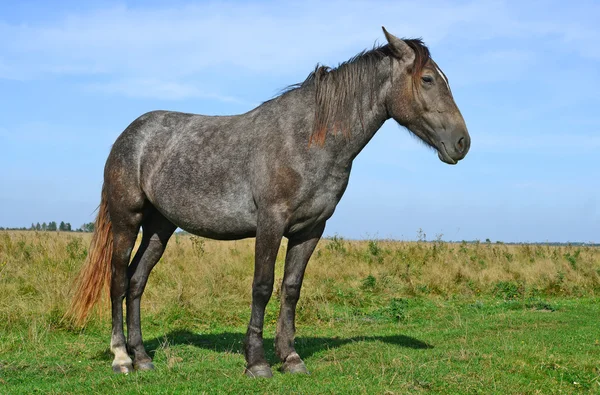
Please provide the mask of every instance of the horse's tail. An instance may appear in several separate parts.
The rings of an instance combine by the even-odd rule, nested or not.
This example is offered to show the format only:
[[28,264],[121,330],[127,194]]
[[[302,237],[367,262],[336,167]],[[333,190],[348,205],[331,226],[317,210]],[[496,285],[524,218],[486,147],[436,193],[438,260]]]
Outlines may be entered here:
[[103,289],[106,289],[108,295],[111,277],[111,260],[113,248],[113,239],[111,222],[109,217],[106,186],[103,186],[101,200],[87,259],[75,283],[76,289],[68,311],[64,316],[77,326],[82,326],[87,322],[90,311],[99,300],[101,298]]

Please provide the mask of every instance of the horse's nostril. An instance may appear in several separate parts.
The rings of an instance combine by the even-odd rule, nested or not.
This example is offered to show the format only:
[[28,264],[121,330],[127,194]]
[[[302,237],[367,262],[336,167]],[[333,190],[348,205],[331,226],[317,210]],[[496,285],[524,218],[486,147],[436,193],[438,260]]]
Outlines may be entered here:
[[456,145],[457,150],[460,154],[461,153],[464,151],[465,147],[465,141],[464,137],[461,137],[458,141]]

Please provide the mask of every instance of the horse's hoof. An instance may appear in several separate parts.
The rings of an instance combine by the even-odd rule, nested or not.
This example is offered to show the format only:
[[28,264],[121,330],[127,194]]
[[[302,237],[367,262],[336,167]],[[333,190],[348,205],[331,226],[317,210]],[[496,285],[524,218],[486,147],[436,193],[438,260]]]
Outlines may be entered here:
[[132,364],[123,364],[121,365],[113,365],[112,368],[113,372],[117,374],[128,374],[134,371],[133,366]]
[[246,368],[245,373],[246,376],[254,378],[269,378],[273,377],[271,369],[268,365],[257,365],[250,367]]
[[299,356],[295,355],[296,356],[288,357],[281,367],[281,371],[285,373],[296,374],[303,374],[307,375],[310,374],[306,366],[302,360]]
[[145,371],[154,370],[155,368],[153,363],[151,362],[144,362],[140,363],[136,363],[134,364],[134,368],[139,371]]
[[297,374],[303,374],[308,375],[310,374],[307,368],[304,363],[305,362],[300,362],[298,363],[290,364],[286,363],[282,366],[282,370],[284,373]]

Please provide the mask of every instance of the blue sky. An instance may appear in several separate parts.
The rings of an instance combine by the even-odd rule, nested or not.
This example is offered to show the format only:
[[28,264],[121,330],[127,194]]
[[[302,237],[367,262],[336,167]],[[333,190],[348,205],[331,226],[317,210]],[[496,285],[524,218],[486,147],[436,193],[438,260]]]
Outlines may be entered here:
[[0,1],[0,211],[0,226],[29,226],[32,222],[67,221],[76,226],[93,220],[99,196],[105,159],[115,138],[135,118],[148,110],[165,109],[210,114],[240,114],[271,98],[285,86],[303,80],[317,62],[333,66],[383,39],[381,25],[398,36],[424,38],[434,57],[447,76],[473,139],[470,153],[458,166],[448,166],[391,120],[387,122],[355,162],[348,189],[325,232],[351,238],[415,238],[420,227],[430,240],[442,233],[444,240],[485,239],[508,241],[600,241],[600,23],[600,2],[528,1],[301,1],[297,2],[61,1],[5,1]]

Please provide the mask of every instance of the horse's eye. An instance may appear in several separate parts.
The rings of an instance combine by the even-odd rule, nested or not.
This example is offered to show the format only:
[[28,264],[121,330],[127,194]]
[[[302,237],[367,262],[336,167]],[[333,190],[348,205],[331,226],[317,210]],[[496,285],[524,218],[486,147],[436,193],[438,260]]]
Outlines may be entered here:
[[426,75],[421,77],[422,81],[429,84],[433,83],[433,78],[430,76]]

